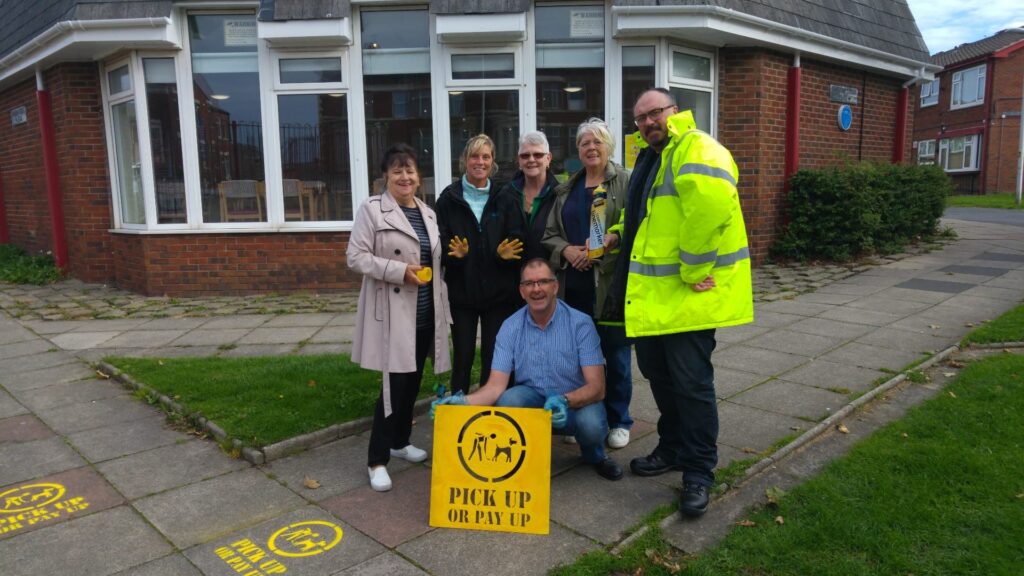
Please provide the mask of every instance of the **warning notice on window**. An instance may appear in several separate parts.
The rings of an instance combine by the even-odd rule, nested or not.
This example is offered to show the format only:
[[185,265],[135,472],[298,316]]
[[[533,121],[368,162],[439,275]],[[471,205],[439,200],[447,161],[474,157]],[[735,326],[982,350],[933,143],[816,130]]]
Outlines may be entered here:
[[539,534],[549,534],[551,433],[550,412],[538,409],[454,406],[438,406],[435,423],[430,511],[430,526]]

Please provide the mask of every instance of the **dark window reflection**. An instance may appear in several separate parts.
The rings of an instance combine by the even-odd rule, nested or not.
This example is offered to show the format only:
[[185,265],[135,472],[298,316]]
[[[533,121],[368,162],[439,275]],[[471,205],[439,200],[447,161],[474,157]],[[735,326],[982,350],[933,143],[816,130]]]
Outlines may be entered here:
[[342,94],[300,94],[278,96],[281,150],[282,184],[285,221],[335,221],[352,219],[351,172],[346,95]]
[[[636,101],[645,90],[654,86],[655,80],[655,47],[642,47],[626,47],[622,48],[623,64],[622,71],[623,135],[630,135],[635,133],[637,129],[633,121],[633,108]],[[624,164],[632,169],[632,162],[628,145],[623,151]]]
[[483,133],[491,137],[496,146],[495,157],[499,167],[499,172],[493,179],[499,181],[506,181],[511,179],[517,168],[518,138],[520,133],[518,91],[514,90],[494,90],[490,91],[449,91],[452,174],[455,179],[461,178],[462,174],[459,164],[459,159],[466,143],[473,136]]
[[148,110],[150,139],[152,155],[154,182],[156,195],[158,223],[163,224],[187,222],[182,157],[180,118],[174,60],[170,58],[148,58],[143,60]]

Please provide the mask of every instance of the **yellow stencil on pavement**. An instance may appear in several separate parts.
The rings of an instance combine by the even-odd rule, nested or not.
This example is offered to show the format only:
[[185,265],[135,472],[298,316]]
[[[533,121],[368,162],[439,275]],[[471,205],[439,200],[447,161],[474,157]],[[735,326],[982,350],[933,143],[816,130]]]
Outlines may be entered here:
[[341,541],[343,534],[341,527],[328,521],[314,520],[294,523],[286,526],[273,533],[268,540],[268,548],[277,555],[288,557],[301,557],[317,555],[331,549]]
[[7,514],[26,511],[45,506],[61,498],[65,492],[65,488],[62,484],[48,483],[40,483],[21,486],[0,493],[0,514]]

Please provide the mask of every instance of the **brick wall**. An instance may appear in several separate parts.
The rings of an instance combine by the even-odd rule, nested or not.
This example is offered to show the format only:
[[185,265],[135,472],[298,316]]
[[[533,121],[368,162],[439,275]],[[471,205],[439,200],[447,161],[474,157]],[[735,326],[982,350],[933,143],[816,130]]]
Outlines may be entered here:
[[[52,249],[48,207],[44,174],[42,166],[42,154],[36,98],[35,82],[34,78],[20,83],[0,93],[0,111],[4,112],[0,120],[0,169],[3,173],[4,198],[11,243],[32,252],[45,251]],[[20,106],[25,106],[28,122],[15,126],[10,126],[9,111]]]
[[[991,108],[992,112],[987,137],[987,146],[983,149],[986,154],[986,191],[991,192],[1001,192],[1008,193],[1015,192],[1018,172],[1018,149],[1020,140],[1021,104],[1024,74],[1024,49],[1018,49],[1007,57],[994,60],[993,67]],[[1016,116],[1002,116],[1010,111],[1017,112]]]

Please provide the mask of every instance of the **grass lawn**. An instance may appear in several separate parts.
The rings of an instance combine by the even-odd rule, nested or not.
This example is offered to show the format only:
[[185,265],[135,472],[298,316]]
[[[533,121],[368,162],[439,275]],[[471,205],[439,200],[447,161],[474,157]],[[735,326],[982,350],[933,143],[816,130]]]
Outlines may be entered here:
[[1024,341],[1024,305],[1020,305],[996,319],[973,331],[962,339],[962,344],[979,343],[977,344]]
[[1021,207],[1016,204],[1016,199],[1014,194],[1006,193],[996,193],[998,194],[975,195],[962,195],[948,196],[946,203],[947,207],[976,207],[989,208],[1020,209]]
[[[108,362],[130,375],[136,380],[173,398],[191,412],[198,411],[226,431],[228,435],[257,447],[372,414],[373,407],[381,387],[381,373],[363,369],[343,355],[326,355],[234,358],[106,358]],[[448,384],[449,373],[434,376],[428,359],[420,392],[421,397],[433,394],[438,383]],[[478,378],[479,371],[474,369],[474,378]]]

